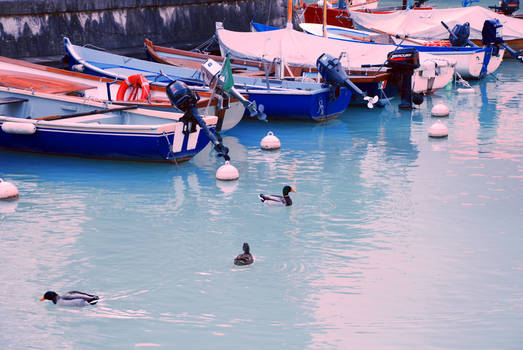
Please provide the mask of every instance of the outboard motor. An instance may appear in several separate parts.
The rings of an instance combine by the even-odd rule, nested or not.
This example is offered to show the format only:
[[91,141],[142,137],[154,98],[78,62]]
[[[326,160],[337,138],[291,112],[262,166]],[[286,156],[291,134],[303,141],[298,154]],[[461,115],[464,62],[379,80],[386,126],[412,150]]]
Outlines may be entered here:
[[520,0],[500,0],[499,5],[500,6],[490,6],[488,7],[495,10],[495,12],[501,13],[507,15],[511,15],[519,9]]
[[[217,84],[217,89],[223,88],[224,82],[220,75],[222,71],[222,66],[218,63],[211,59],[209,59],[201,65],[201,72],[203,79],[204,83],[209,86],[214,86],[212,85]],[[263,112],[263,105],[260,105],[258,109],[255,101],[250,102],[243,97],[233,86],[229,92],[236,98],[240,101],[249,112],[252,117],[256,117],[261,120],[265,120],[267,116]]]
[[339,91],[341,87],[346,87],[358,94],[362,96],[364,100],[368,101],[368,107],[373,109],[373,104],[378,101],[378,97],[371,98],[354,84],[350,80],[342,66],[339,59],[325,53],[318,58],[316,63],[318,71],[322,77],[325,83],[335,87],[334,96],[339,96]]
[[491,46],[503,43],[502,30],[502,25],[498,19],[488,19],[490,20],[485,20],[484,25],[482,29],[482,43],[487,46]]
[[464,47],[469,42],[470,30],[470,26],[469,22],[467,22],[462,25],[456,24],[450,33],[449,40],[452,46],[459,47]]
[[197,110],[196,105],[200,97],[184,83],[180,81],[173,81],[167,86],[166,91],[168,97],[173,106],[184,112],[184,116],[179,120],[184,123],[183,132],[185,135],[196,131],[196,126],[199,125],[209,138],[213,144],[218,156],[222,156],[227,161],[231,160],[228,154],[229,150],[217,139],[216,135],[209,130],[205,122]]
[[412,92],[412,79],[413,71],[420,67],[419,56],[419,52],[414,48],[406,48],[404,49],[398,49],[389,53],[388,52],[386,66],[391,68],[394,78],[398,82],[401,98],[401,102],[399,106],[400,109],[412,109],[412,101],[416,104],[421,104],[423,101],[423,96],[420,94],[416,94]]

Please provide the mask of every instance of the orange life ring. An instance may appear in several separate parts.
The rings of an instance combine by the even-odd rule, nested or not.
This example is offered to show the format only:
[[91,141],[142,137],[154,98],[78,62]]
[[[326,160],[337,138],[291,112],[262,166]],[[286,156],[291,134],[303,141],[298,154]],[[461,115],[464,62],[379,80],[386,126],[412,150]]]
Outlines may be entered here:
[[[146,100],[150,93],[150,86],[148,80],[141,74],[138,74],[130,76],[121,83],[117,93],[116,100],[123,101],[125,100],[125,95],[128,88],[133,87],[128,97],[127,101],[142,101]],[[138,90],[141,89],[141,94],[140,99],[137,98]]]

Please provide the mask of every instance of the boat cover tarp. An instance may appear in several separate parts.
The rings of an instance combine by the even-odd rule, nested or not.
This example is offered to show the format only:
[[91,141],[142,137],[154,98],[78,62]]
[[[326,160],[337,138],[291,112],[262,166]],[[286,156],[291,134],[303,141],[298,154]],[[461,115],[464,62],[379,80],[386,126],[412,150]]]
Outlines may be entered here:
[[482,39],[481,33],[485,20],[490,19],[498,19],[503,26],[502,31],[503,37],[505,41],[523,38],[523,20],[496,13],[480,6],[473,6],[462,8],[432,9],[413,10],[405,11],[396,11],[391,13],[379,14],[367,13],[356,11],[350,11],[350,17],[357,25],[371,30],[374,29],[391,34],[406,35],[410,37],[428,40],[435,40],[448,39],[449,33],[440,22],[443,21],[452,29],[456,24],[470,23],[470,39]]
[[[387,58],[387,53],[394,50],[397,46],[391,45],[383,45],[379,47],[357,42],[347,42],[319,37],[293,30],[290,26],[284,29],[261,32],[238,32],[221,29],[216,30],[217,37],[224,54],[230,53],[234,57],[251,60],[262,60],[270,63],[274,60],[282,59],[284,63],[299,66],[316,66],[316,61],[323,53],[327,53],[338,58],[342,52],[346,54],[340,61],[344,67],[359,67],[363,64],[383,64]],[[433,55],[421,54],[427,58]]]

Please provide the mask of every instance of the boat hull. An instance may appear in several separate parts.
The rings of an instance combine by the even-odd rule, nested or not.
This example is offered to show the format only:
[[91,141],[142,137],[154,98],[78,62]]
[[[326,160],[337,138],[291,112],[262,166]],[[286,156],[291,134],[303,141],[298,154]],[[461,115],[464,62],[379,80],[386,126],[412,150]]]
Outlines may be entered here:
[[337,97],[332,96],[330,89],[324,89],[314,93],[299,95],[273,94],[269,92],[259,92],[248,90],[249,99],[264,107],[264,111],[267,115],[268,119],[277,120],[306,121],[314,121],[318,122],[332,119],[338,116],[347,108],[352,95],[352,91],[346,88],[341,88]]

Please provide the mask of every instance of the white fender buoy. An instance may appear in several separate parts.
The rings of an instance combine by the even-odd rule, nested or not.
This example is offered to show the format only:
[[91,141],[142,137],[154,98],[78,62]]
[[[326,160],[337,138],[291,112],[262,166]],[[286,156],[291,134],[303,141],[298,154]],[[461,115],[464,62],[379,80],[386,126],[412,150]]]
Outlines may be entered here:
[[18,190],[15,185],[11,184],[13,183],[6,182],[2,179],[0,179],[0,200],[2,200],[13,199],[18,198],[19,195]]
[[441,103],[434,105],[431,111],[432,116],[439,117],[444,117],[449,115],[449,107],[444,104]]
[[429,129],[428,133],[430,137],[439,138],[447,137],[448,135],[448,129],[446,125],[441,122],[441,120],[437,120]]
[[261,140],[260,145],[261,149],[268,150],[272,150],[279,149],[281,146],[280,140],[275,136],[274,135],[272,131],[269,131],[265,137]]
[[35,133],[36,131],[36,125],[32,123],[16,122],[4,122],[1,128],[3,132],[10,134],[31,135]]
[[458,88],[457,91],[459,93],[475,93],[475,90],[472,88]]
[[218,168],[217,172],[216,173],[216,178],[219,180],[226,181],[230,181],[237,180],[239,177],[239,173],[237,169],[232,165],[231,165],[229,161],[226,161],[225,164]]

